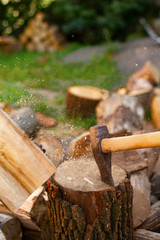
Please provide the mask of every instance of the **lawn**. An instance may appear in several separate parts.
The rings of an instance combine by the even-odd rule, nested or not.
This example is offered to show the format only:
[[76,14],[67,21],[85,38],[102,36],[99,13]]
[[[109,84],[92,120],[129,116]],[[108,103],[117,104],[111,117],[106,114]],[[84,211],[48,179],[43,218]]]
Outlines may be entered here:
[[[111,48],[106,46],[106,50],[102,57],[94,56],[91,62],[87,64],[81,63],[69,63],[65,64],[62,57],[71,52],[75,49],[81,47],[80,45],[73,44],[66,49],[58,53],[40,53],[21,51],[12,55],[3,55],[0,53],[0,102],[8,102],[8,104],[16,103],[16,106],[21,107],[26,105],[32,107],[34,111],[38,111],[56,118],[60,122],[71,122],[71,123],[85,128],[89,127],[95,123],[95,116],[88,119],[70,119],[66,116],[65,109],[65,96],[67,87],[74,85],[88,85],[110,90],[110,91],[121,83],[121,76],[116,64],[112,59],[113,50],[112,52],[113,44]],[[56,92],[57,97],[53,100],[49,100],[45,97],[41,97],[37,94],[33,94],[32,89],[49,89]]]

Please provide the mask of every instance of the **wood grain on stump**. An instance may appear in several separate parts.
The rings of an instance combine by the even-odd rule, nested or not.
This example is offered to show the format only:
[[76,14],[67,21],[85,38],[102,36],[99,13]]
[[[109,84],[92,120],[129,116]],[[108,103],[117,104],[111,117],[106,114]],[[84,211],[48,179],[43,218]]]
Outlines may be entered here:
[[133,239],[132,226],[132,188],[124,170],[117,166],[112,166],[112,174],[115,185],[113,188],[101,181],[100,173],[95,161],[83,158],[79,158],[79,159],[67,161],[61,164],[58,168],[54,177],[55,185],[50,184],[48,187],[48,196],[49,198],[48,207],[52,238],[50,239],[118,239]]
[[69,116],[75,116],[86,117],[91,115],[94,114],[96,105],[97,105],[102,98],[102,90],[94,87],[88,86],[72,86],[67,89],[67,95],[66,99],[67,113]]

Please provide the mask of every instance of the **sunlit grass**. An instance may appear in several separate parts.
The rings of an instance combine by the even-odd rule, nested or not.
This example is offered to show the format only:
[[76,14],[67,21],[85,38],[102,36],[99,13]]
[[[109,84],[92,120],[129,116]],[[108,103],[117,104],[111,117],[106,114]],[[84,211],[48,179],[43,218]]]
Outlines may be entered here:
[[[111,57],[112,54],[110,50],[106,51],[102,57],[94,56],[92,61],[87,64],[77,63],[70,63],[66,64],[62,62],[62,57],[68,53],[81,46],[74,44],[62,52],[49,54],[43,54],[32,52],[22,51],[12,55],[4,55],[0,54],[0,101],[5,101],[9,103],[18,102],[19,106],[27,105],[31,106],[35,111],[39,111],[51,116],[56,117],[57,120],[61,122],[70,121],[75,125],[88,128],[91,124],[95,122],[95,116],[89,119],[74,119],[70,120],[65,113],[65,96],[67,88],[72,85],[89,85],[109,90],[111,90],[116,86],[120,84],[121,78],[120,74],[116,66],[116,64]],[[58,92],[58,96],[54,100],[49,102],[46,98],[39,98],[33,95],[30,91],[31,88],[43,88],[52,90]]]

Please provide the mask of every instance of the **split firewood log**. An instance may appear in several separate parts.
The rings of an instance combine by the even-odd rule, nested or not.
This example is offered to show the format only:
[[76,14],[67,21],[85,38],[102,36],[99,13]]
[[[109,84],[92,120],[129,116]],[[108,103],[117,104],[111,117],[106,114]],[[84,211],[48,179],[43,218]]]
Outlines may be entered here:
[[160,95],[156,95],[158,96],[154,96],[151,104],[151,113],[152,121],[156,127],[156,128],[160,130]]
[[0,102],[0,108],[4,109],[2,110],[9,114],[13,111],[10,107],[9,107],[7,102]]
[[102,98],[103,94],[102,95],[102,90],[94,87],[88,86],[72,86],[67,89],[66,104],[67,110],[67,114],[70,116],[75,116],[86,117],[91,115],[95,113],[95,108],[96,106]]
[[108,116],[107,118],[102,120],[101,118],[98,123],[99,125],[103,124],[107,125],[108,130],[111,135],[117,135],[115,136],[125,135],[129,135],[134,133],[135,131],[140,130],[143,128],[143,124],[140,118],[136,113],[132,112],[130,108],[129,107],[119,106],[112,115]]
[[93,158],[93,155],[90,142],[90,136],[89,132],[86,132],[81,135],[73,139],[70,143],[67,150],[65,155],[65,159],[71,159],[81,157]]
[[160,238],[160,234],[158,233],[153,232],[148,230],[142,229],[137,229],[134,233],[134,240],[159,240]]
[[148,80],[143,77],[141,77],[132,82],[132,85],[131,83],[129,84],[128,82],[129,88],[129,89],[132,93],[132,91],[137,91],[143,89],[151,89],[153,88],[153,84]]
[[5,214],[0,213],[0,229],[3,233],[5,237],[4,239],[7,240],[22,240],[22,230],[20,222],[18,219],[12,216]]
[[160,74],[158,70],[152,63],[148,61],[149,62],[146,62],[142,68],[137,72],[132,75],[129,79],[127,83],[127,88],[128,90],[132,90],[132,89],[136,83],[135,83],[138,79],[142,78],[147,80],[151,82],[152,85],[158,85],[160,81]]
[[137,99],[133,96],[125,95],[114,93],[107,99],[100,101],[96,108],[97,122],[98,124],[102,124],[107,118],[113,114],[114,114],[118,107],[123,106],[131,109],[131,111],[139,116],[142,121],[144,117],[144,111],[143,107],[139,104]]
[[48,240],[50,237],[50,232],[48,219],[47,200],[44,188],[41,186],[29,197],[17,211],[12,212],[8,209],[1,203],[0,206],[0,213],[7,214],[13,217],[15,217],[21,222],[23,229],[23,235],[24,239]]
[[134,227],[136,227],[142,223],[144,221],[145,221],[149,214],[150,210],[150,185],[147,174],[147,161],[146,161],[138,154],[137,150],[128,150],[130,151],[113,152],[112,155],[112,162],[126,171],[130,177],[131,184],[133,187],[133,221]]
[[151,108],[151,104],[153,96],[153,88],[140,88],[142,89],[133,90],[128,93],[131,96],[135,96],[140,104],[142,105],[145,110],[150,110]]
[[35,114],[38,119],[39,123],[41,127],[53,127],[57,125],[57,121],[55,119],[45,115],[46,114],[39,113],[35,113]]
[[61,140],[54,137],[48,136],[41,136],[35,139],[34,138],[34,143],[36,143],[45,153],[56,167],[62,162],[64,156],[63,152],[63,148]]
[[35,145],[17,126],[9,117],[4,111],[0,109],[0,144],[1,148],[0,153],[0,162],[4,164],[0,164],[0,198],[7,207],[13,211],[21,206],[26,199],[40,186],[55,172],[55,167],[51,162]]
[[26,107],[14,111],[14,112],[10,114],[10,116],[12,119],[17,125],[22,130],[30,137],[31,137],[38,131],[39,127],[39,122],[37,117],[34,112],[31,108],[26,108]]
[[121,238],[122,236],[127,239],[133,239],[132,216],[132,189],[129,181],[126,177],[126,172],[117,166],[112,166],[112,175],[116,186],[112,187],[100,180],[100,173],[96,164],[95,161],[84,158],[79,158],[77,159],[63,162],[58,168],[54,178],[55,185],[48,185],[48,195],[49,199],[48,206],[49,215],[51,230],[51,239],[59,238],[62,239],[68,238],[77,239],[105,239],[108,237],[113,240]]
[[139,226],[137,227],[140,229],[144,229],[152,231],[157,231],[159,229],[160,225],[160,210],[155,210],[157,211],[152,212],[154,211],[151,211],[147,219]]

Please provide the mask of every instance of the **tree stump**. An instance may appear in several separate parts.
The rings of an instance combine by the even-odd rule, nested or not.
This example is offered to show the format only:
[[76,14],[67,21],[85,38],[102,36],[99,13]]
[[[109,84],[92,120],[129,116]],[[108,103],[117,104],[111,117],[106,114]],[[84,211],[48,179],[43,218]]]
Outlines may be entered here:
[[102,98],[102,90],[94,87],[88,86],[72,86],[67,89],[66,106],[67,104],[67,113],[69,116],[73,116],[86,117],[94,114],[96,105],[97,105]]
[[127,179],[126,172],[117,166],[112,166],[112,174],[114,182],[114,186],[113,187],[101,181],[100,173],[95,161],[84,158],[77,159],[63,162],[58,168],[54,178],[54,184],[49,184],[47,189],[49,201],[48,202],[48,207],[51,231],[51,239],[83,239],[87,240],[92,239],[113,239],[111,240],[120,239],[133,239],[132,210],[132,188],[129,180]]

